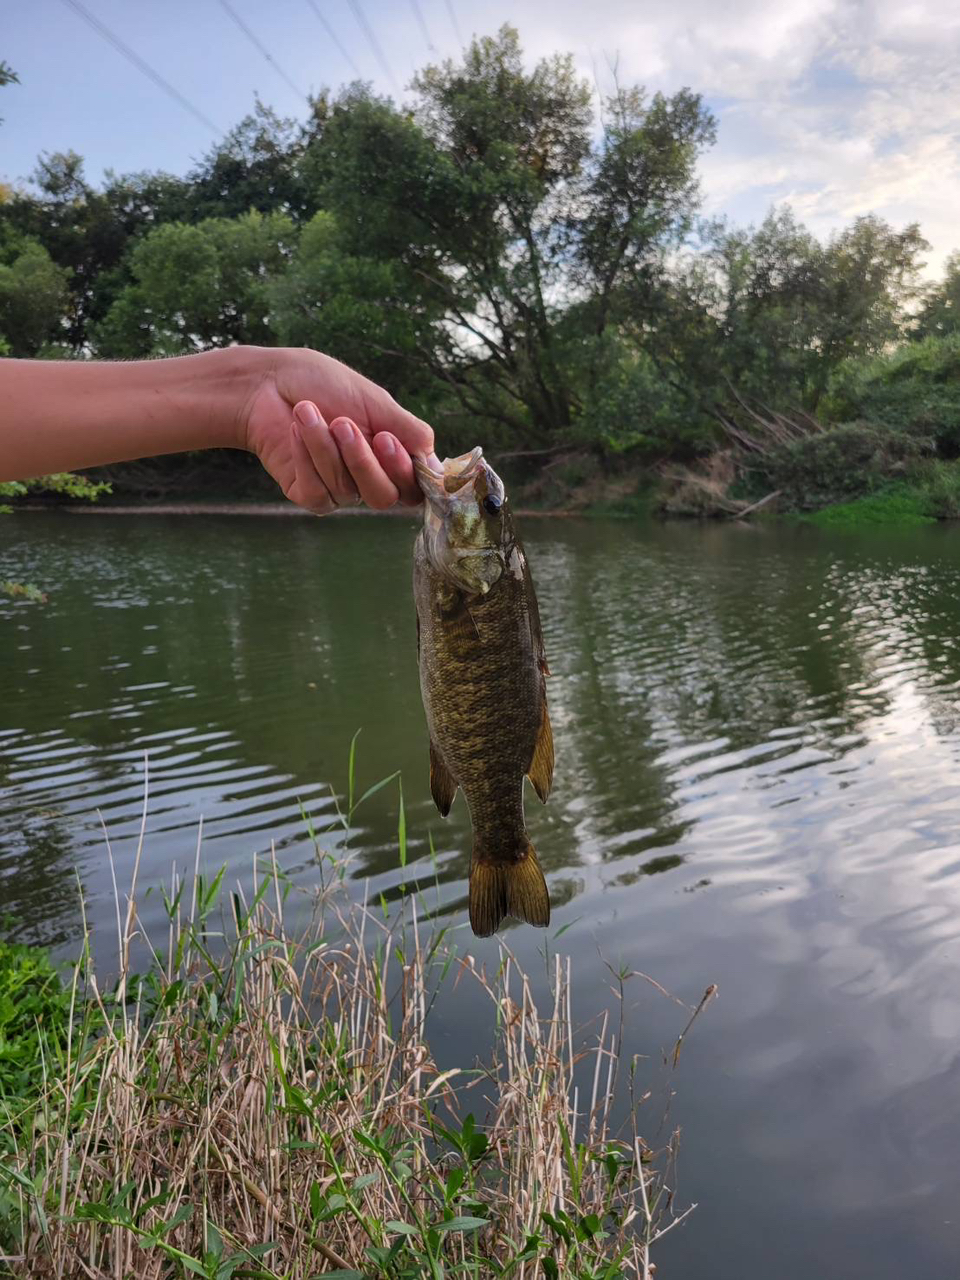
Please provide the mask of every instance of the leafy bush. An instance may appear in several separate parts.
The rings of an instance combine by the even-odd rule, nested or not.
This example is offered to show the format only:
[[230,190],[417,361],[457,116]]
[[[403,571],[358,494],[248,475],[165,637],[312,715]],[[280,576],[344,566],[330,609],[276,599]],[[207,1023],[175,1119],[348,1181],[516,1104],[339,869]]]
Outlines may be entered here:
[[[23,481],[12,481],[0,482],[0,498],[19,498],[31,493],[51,493],[70,498],[96,501],[102,493],[111,493],[110,483],[94,481],[86,476],[70,473],[56,473]],[[0,504],[0,514],[8,514],[13,509],[8,505]]]
[[876,491],[903,477],[934,450],[933,440],[921,434],[872,422],[858,421],[842,424],[778,447],[770,452],[759,465],[769,489],[780,489],[791,504],[802,511],[859,497]]
[[920,342],[902,346],[891,354],[865,361],[847,361],[834,377],[822,407],[826,416],[842,421],[861,418],[899,430],[929,437],[942,457],[953,458],[960,456],[960,332],[943,337],[930,337]]
[[923,463],[917,470],[916,479],[919,492],[924,502],[925,509],[930,516],[941,519],[960,519],[960,463],[933,459]]
[[41,1092],[46,1074],[66,1043],[68,1022],[70,1017],[70,992],[64,989],[58,973],[44,949],[0,940],[0,1112],[7,1123],[16,1115],[25,1099],[32,1099]]

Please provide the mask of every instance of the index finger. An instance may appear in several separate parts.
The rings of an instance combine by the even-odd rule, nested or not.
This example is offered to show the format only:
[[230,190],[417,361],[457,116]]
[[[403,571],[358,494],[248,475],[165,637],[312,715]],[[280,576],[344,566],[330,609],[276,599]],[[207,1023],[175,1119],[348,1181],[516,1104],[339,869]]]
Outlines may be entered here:
[[434,451],[434,433],[429,425],[401,406],[384,388],[350,369],[349,374],[353,383],[352,390],[359,403],[359,411],[350,415],[369,438],[383,432],[390,432],[409,453],[421,452],[428,454]]

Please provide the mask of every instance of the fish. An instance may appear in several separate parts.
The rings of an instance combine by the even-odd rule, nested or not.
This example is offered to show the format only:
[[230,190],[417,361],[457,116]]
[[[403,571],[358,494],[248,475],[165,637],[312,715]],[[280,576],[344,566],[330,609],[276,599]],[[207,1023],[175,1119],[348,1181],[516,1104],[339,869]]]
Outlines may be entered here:
[[554,776],[554,746],[546,693],[547,664],[537,598],[527,559],[514,527],[504,485],[479,448],[441,463],[417,455],[413,463],[424,498],[424,522],[415,542],[413,582],[417,616],[419,676],[429,736],[429,774],[432,797],[441,815],[447,817],[459,788],[468,804],[473,832],[469,880],[469,919],[475,936],[492,936],[507,915],[543,928],[550,920],[549,894],[540,862],[526,829],[523,804],[524,779],[528,777],[541,802],[546,803]]

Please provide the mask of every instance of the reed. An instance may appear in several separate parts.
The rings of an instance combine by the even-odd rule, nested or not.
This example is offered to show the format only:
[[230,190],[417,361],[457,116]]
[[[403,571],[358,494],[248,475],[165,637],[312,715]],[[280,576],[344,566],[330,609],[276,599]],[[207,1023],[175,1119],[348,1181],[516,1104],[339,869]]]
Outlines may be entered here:
[[[650,1277],[650,1247],[685,1215],[674,1216],[671,1176],[675,1135],[651,1151],[638,1129],[645,1098],[617,1054],[621,1030],[605,1015],[585,1033],[572,1023],[570,958],[548,956],[547,998],[538,1007],[533,984],[502,941],[495,970],[459,952],[451,934],[425,919],[422,904],[409,895],[400,913],[349,902],[338,876],[307,898],[282,873],[274,852],[255,866],[251,883],[226,892],[223,871],[211,881],[197,867],[191,877],[174,878],[164,897],[169,925],[162,948],[144,938],[135,879],[125,904],[117,894],[118,979],[107,993],[98,981],[88,944],[72,976],[66,1034],[41,1033],[42,1085],[6,1115],[0,1176],[5,1273],[13,1277],[163,1280],[187,1276],[305,1280],[312,1276],[365,1277]],[[473,984],[490,1004],[493,1046],[489,1061],[440,1071],[427,1034],[438,992],[444,984]],[[145,946],[151,959],[144,974],[134,972],[133,955]]]

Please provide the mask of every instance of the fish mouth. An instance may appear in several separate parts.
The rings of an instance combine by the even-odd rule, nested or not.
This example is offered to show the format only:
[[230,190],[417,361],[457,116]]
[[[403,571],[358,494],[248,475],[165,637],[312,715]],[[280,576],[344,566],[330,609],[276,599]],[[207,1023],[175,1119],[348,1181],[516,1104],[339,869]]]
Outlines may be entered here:
[[413,455],[413,463],[416,477],[425,496],[439,498],[444,494],[456,493],[477,475],[483,461],[482,448],[478,446],[468,453],[439,462],[434,454],[430,459],[421,454]]

